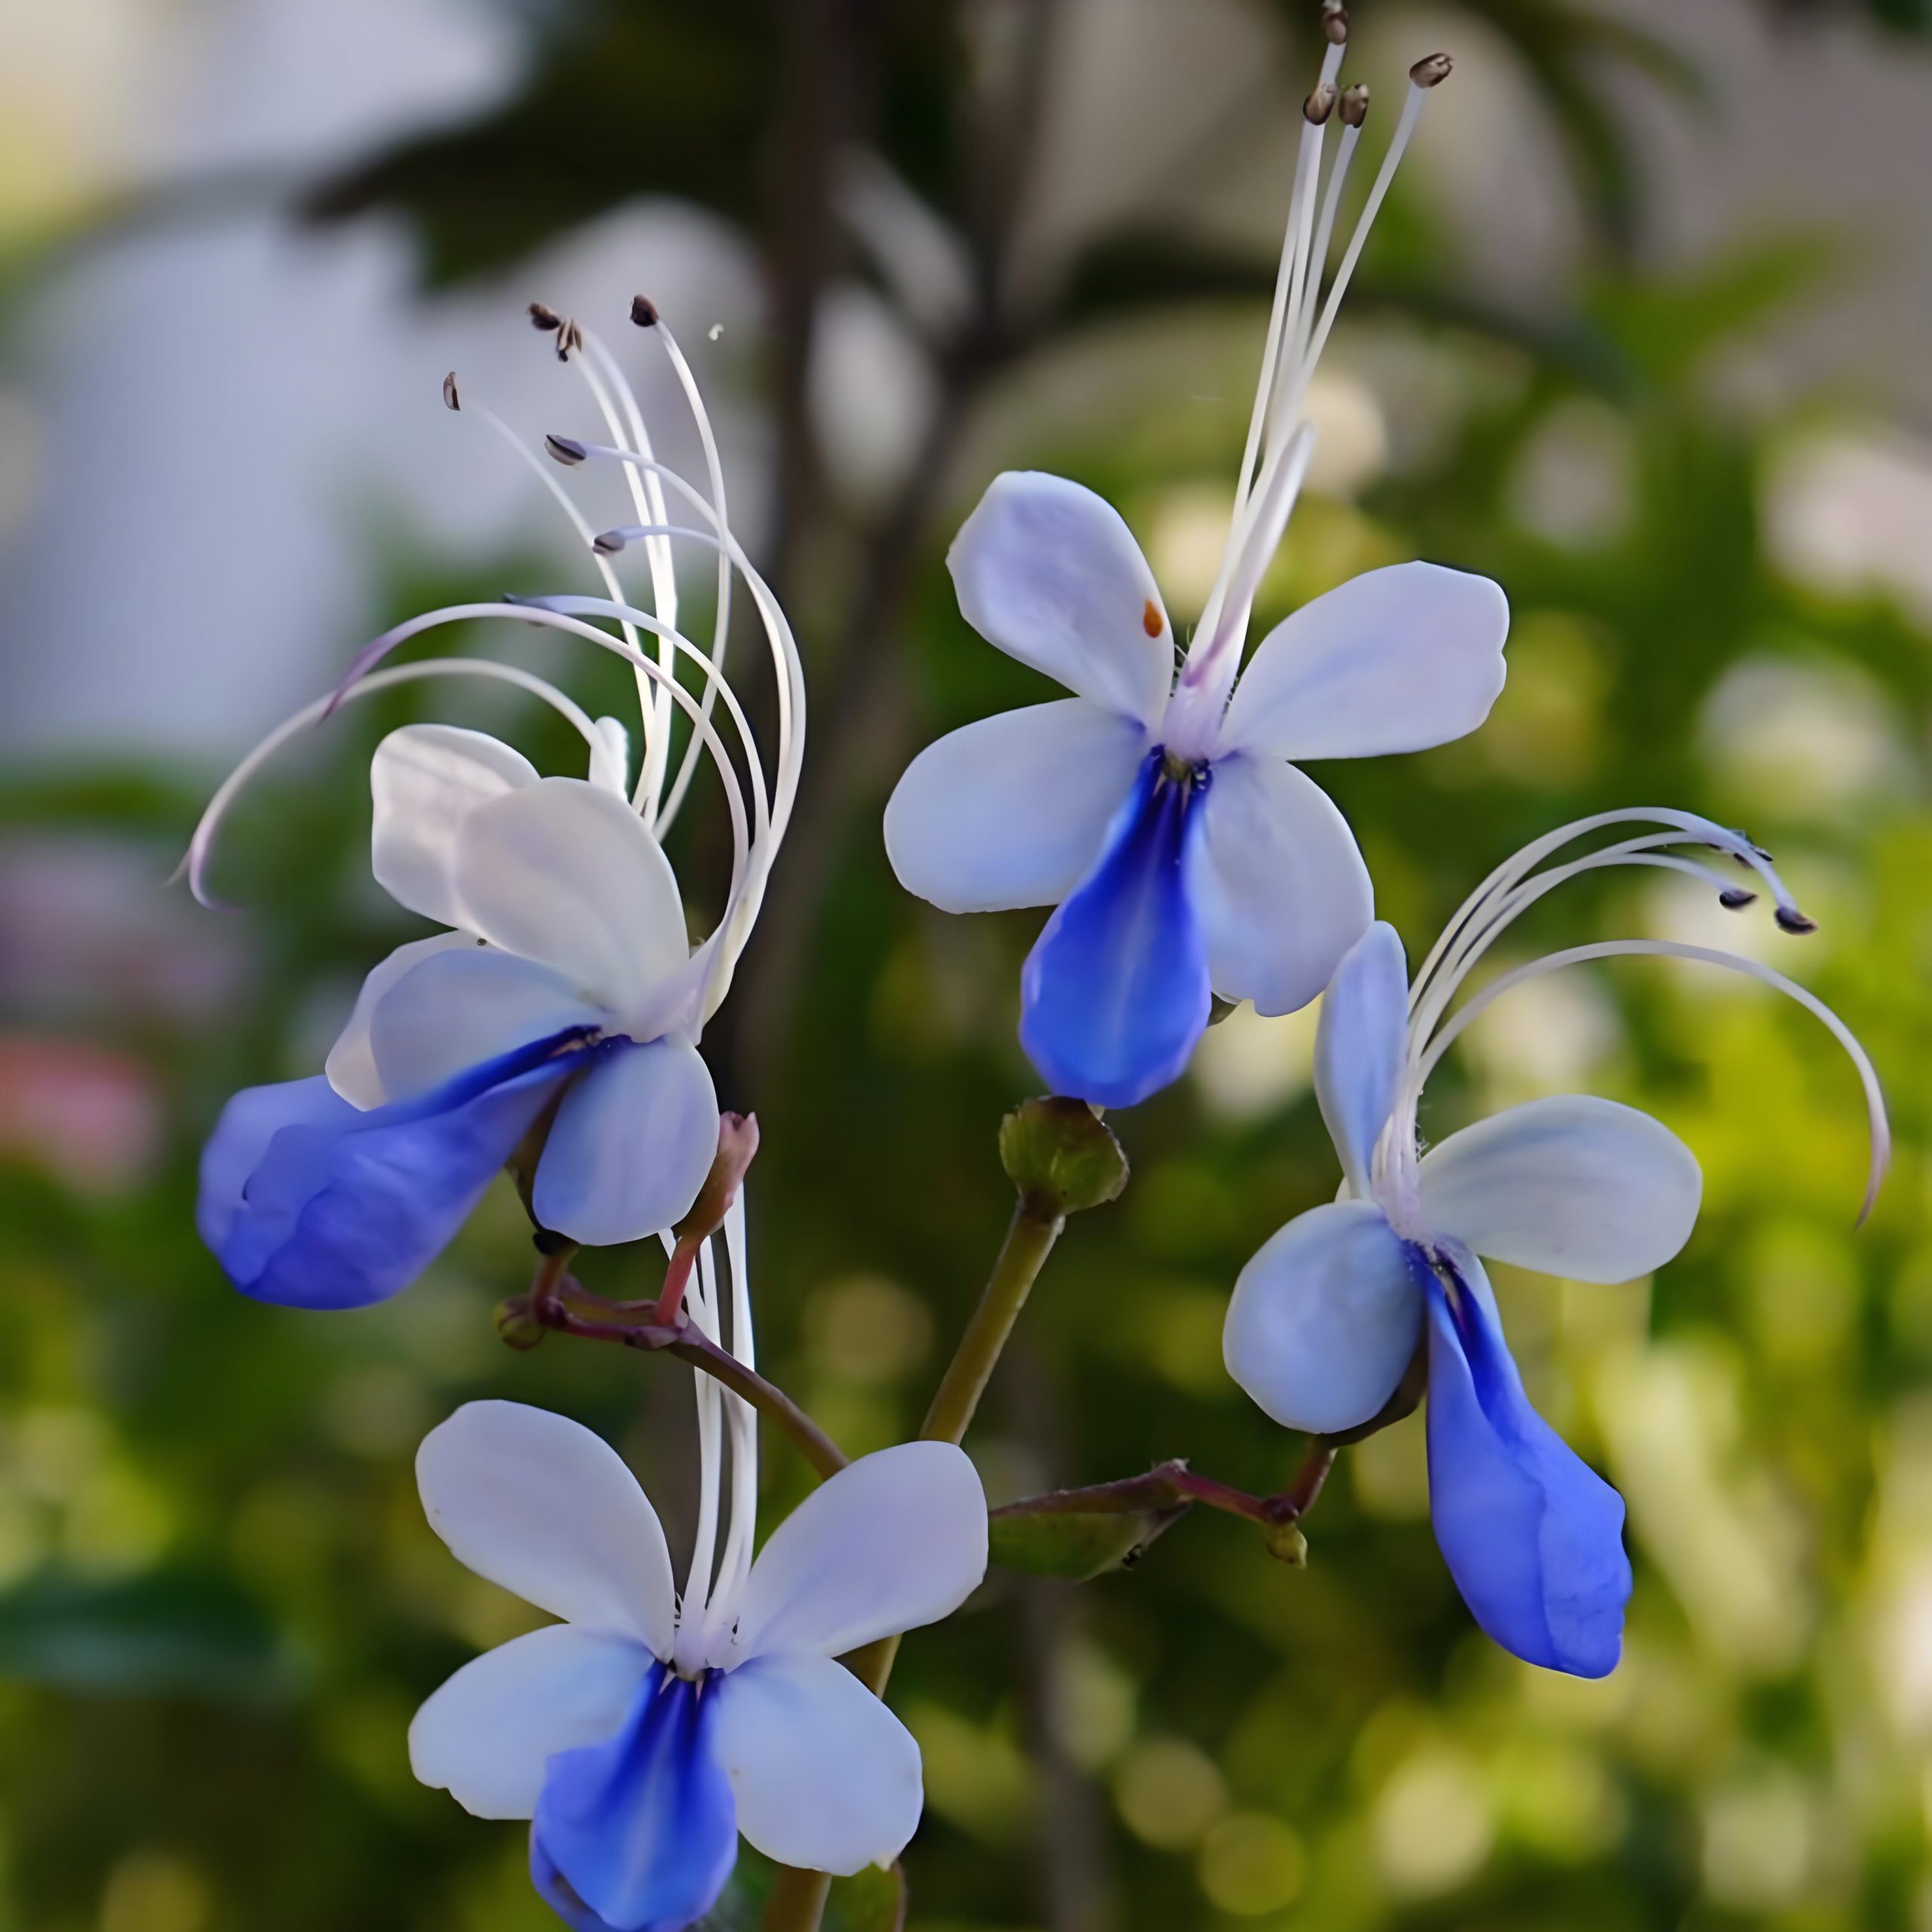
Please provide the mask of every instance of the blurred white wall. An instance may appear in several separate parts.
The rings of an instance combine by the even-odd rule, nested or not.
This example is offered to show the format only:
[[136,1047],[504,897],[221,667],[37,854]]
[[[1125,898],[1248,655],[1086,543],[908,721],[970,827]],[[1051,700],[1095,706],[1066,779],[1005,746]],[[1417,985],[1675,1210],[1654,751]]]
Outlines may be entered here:
[[[451,365],[531,433],[579,420],[577,392],[520,319],[531,295],[623,329],[629,292],[648,285],[730,401],[731,347],[757,326],[753,269],[714,225],[672,209],[633,208],[580,235],[505,285],[431,300],[417,292],[410,238],[382,221],[303,232],[275,217],[265,185],[312,177],[416,127],[475,112],[514,82],[519,49],[509,12],[478,0],[0,0],[0,238],[130,186],[260,175],[262,199],[91,247],[53,271],[19,321],[0,389],[0,740],[13,756],[119,749],[225,756],[319,688],[373,621],[375,571],[414,541],[479,555],[512,540],[555,543],[560,583],[575,565],[549,507],[511,460],[437,406],[437,384]],[[1838,24],[1773,27],[1755,0],[1603,0],[1683,48],[1709,76],[1711,101],[1696,111],[1632,88],[1655,177],[1651,257],[1680,266],[1795,226],[1854,237],[1829,285],[1735,371],[1744,392],[1782,399],[1822,386],[1872,416],[1932,423],[1932,232],[1921,200],[1932,168],[1932,57]],[[1167,210],[1257,241],[1279,229],[1293,141],[1248,0],[1074,0],[1028,249],[1039,273],[1078,235],[1128,205]],[[1514,303],[1560,302],[1574,270],[1576,226],[1547,127],[1503,51],[1454,14],[1363,5],[1359,61],[1386,109],[1417,51],[1452,45],[1460,69],[1426,122],[1409,178],[1433,198],[1474,282]],[[885,383],[875,304],[840,297],[816,389],[855,489],[888,489],[920,405],[916,367]],[[727,408],[742,505],[757,503],[757,424]]]
[[273,212],[272,195],[423,125],[475,112],[515,79],[519,44],[506,15],[477,0],[226,0],[206,9],[151,0],[67,0],[59,11],[5,0],[6,94],[24,98],[67,161],[46,194],[261,177],[261,196],[85,248],[32,301],[0,413],[13,487],[11,528],[0,531],[0,740],[14,755],[122,750],[226,757],[325,685],[374,621],[374,572],[421,540],[460,553],[547,545],[558,559],[557,587],[591,588],[561,519],[531,478],[475,420],[449,417],[438,395],[445,370],[528,432],[587,427],[581,391],[523,318],[534,295],[606,328],[660,402],[672,394],[660,357],[641,353],[625,320],[632,293],[648,285],[703,362],[709,328],[752,312],[749,269],[713,226],[677,208],[630,209],[586,229],[506,285],[432,300],[417,293],[410,237],[384,220],[305,232]]

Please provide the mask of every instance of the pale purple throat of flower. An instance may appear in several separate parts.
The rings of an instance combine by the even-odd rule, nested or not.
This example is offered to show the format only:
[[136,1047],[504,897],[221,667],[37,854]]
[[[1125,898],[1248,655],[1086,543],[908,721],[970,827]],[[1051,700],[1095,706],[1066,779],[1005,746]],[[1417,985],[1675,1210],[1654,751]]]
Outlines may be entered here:
[[[577,372],[609,442],[592,444],[553,434],[542,439],[552,462],[451,375],[442,386],[445,406],[491,429],[527,463],[571,521],[603,593],[504,598],[445,607],[415,616],[373,639],[355,655],[334,690],[288,718],[251,751],[217,791],[198,823],[180,870],[198,900],[214,906],[206,876],[215,835],[243,788],[289,740],[329,718],[341,704],[405,682],[450,677],[479,678],[511,685],[551,706],[586,742],[591,780],[626,796],[648,827],[660,839],[678,814],[700,768],[708,759],[723,794],[731,829],[731,867],[722,915],[700,950],[692,997],[699,1023],[721,1002],[758,913],[795,799],[803,755],[806,697],[801,660],[786,614],[731,529],[718,445],[693,371],[669,324],[641,297],[631,316],[666,357],[697,429],[707,473],[702,488],[657,460],[642,408],[617,358],[595,332],[537,303],[530,310],[537,329],[553,337],[558,358]],[[494,619],[564,633],[625,659],[636,678],[641,755],[632,782],[628,731],[618,719],[592,718],[555,685],[515,664],[461,656],[393,666],[383,661],[403,645],[449,624]],[[743,583],[774,660],[777,743],[766,756],[724,672],[735,584]],[[638,521],[620,533],[597,533],[556,474],[592,451],[621,465]],[[702,648],[679,628],[678,545],[694,545],[715,557],[715,587],[709,648]],[[613,559],[629,540],[641,540],[650,608],[627,593]],[[680,658],[699,674],[695,692],[678,680]],[[679,752],[673,727],[680,716],[687,731]]]
[[[1328,10],[1329,40],[1317,85],[1304,106],[1289,213],[1259,378],[1223,559],[1168,707],[1161,737],[1170,755],[1186,764],[1208,758],[1241,662],[1254,600],[1289,521],[1312,454],[1315,431],[1306,412],[1310,383],[1374,222],[1430,95],[1451,72],[1447,55],[1434,54],[1414,64],[1394,133],[1340,260],[1324,288],[1323,278],[1341,198],[1366,122],[1368,91],[1358,85],[1338,94],[1337,85],[1347,48],[1346,14]],[[1340,122],[1339,143],[1323,180],[1326,135],[1332,122]]]

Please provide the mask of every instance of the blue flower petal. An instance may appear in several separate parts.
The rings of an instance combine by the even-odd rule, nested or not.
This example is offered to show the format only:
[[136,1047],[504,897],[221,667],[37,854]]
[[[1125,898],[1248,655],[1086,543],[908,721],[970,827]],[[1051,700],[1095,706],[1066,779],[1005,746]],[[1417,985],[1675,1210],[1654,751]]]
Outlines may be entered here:
[[620,1932],[669,1932],[700,1919],[715,1902],[736,1861],[737,1838],[735,1800],[714,1740],[718,1703],[711,1686],[670,1675],[660,1665],[650,1673],[622,1730],[605,1743],[558,1753],[549,1759],[533,1828],[532,1875],[546,1866],[595,1917],[583,1923]]
[[1023,969],[1021,1042],[1036,1069],[1055,1092],[1112,1107],[1133,1105],[1169,1084],[1181,1074],[1210,1017],[1211,994],[1205,944],[1189,886],[1200,848],[1205,774],[1185,784],[1166,777],[1158,747],[1143,761],[1134,789],[1115,817],[1099,861],[1046,924]]
[[246,1185],[276,1135],[288,1126],[339,1127],[363,1117],[358,1109],[335,1092],[327,1077],[320,1076],[244,1090],[231,1098],[204,1149],[200,1164],[195,1226],[204,1243],[219,1256],[223,1253],[243,1206]]
[[[244,1092],[225,1109],[204,1155],[199,1226],[231,1281],[247,1295],[265,1301],[313,1309],[347,1309],[385,1300],[408,1284],[445,1244],[560,1085],[583,1062],[568,1034],[528,1045],[478,1066],[425,1097],[363,1112],[321,1093],[315,1081]],[[246,1173],[237,1198],[234,1177]]]
[[1479,1625],[1503,1647],[1534,1665],[1591,1678],[1606,1675],[1617,1663],[1632,1574],[1621,1540],[1623,1500],[1568,1448],[1530,1405],[1503,1337],[1487,1280],[1466,1251],[1451,1250],[1450,1263],[1460,1280],[1452,1292],[1414,1248],[1411,1261],[1428,1294],[1431,1328],[1427,1430],[1432,1514],[1438,1542],[1456,1583]]
[[533,1886],[545,1904],[574,1932],[620,1932],[580,1899],[544,1850],[533,1827],[529,1841],[529,1869]]

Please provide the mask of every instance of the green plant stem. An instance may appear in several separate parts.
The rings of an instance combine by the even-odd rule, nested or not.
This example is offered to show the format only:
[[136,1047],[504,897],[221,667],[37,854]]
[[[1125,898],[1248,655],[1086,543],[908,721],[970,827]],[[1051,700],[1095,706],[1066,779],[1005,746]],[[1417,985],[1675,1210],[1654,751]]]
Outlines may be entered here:
[[[920,1432],[922,1439],[962,1441],[1020,1311],[1048,1255],[1064,1228],[1064,1217],[1023,1200],[1017,1206],[1004,1243],[972,1317],[930,1406]],[[896,1661],[901,1638],[895,1634],[866,1647],[845,1660],[868,1687],[882,1697]],[[768,1932],[790,1932],[768,1921]]]
[[[977,1307],[937,1390],[919,1433],[921,1438],[958,1443],[963,1439],[1032,1286],[1065,1226],[1064,1217],[1022,1197]],[[823,1875],[782,1867],[762,1917],[763,1932],[817,1932],[831,1881]],[[895,1634],[866,1647],[844,1660],[874,1694],[884,1696],[902,1640]]]
[[936,1392],[919,1432],[922,1439],[961,1442],[1031,1288],[1065,1226],[1064,1217],[1023,1201],[1016,1208],[1004,1241],[971,1319]]
[[832,1875],[818,1871],[780,1866],[777,1869],[774,1885],[768,1897],[761,1923],[764,1932],[816,1932],[822,1921],[832,1881]]

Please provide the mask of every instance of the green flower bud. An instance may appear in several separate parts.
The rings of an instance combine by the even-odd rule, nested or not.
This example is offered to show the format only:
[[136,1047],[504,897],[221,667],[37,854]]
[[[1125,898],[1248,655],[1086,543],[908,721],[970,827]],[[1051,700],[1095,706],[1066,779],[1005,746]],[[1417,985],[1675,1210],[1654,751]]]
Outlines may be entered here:
[[1066,1097],[1029,1099],[1003,1119],[998,1141],[1003,1165],[1029,1211],[1042,1219],[1058,1218],[1112,1201],[1122,1192],[1128,1176],[1128,1162],[1116,1137],[1086,1103]]

